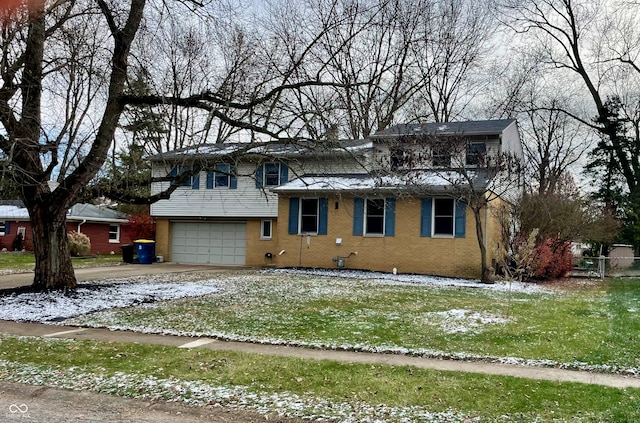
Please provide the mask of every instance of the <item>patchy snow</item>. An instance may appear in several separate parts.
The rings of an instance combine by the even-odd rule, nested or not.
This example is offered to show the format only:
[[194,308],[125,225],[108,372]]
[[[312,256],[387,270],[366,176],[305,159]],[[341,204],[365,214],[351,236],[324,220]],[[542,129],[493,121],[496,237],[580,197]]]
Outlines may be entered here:
[[[262,344],[298,346],[323,349],[400,354],[445,359],[494,362],[520,365],[640,375],[640,368],[600,365],[576,361],[567,363],[550,360],[536,360],[513,357],[500,357],[459,352],[454,353],[422,348],[407,348],[396,345],[345,343],[322,343],[258,337],[236,333],[207,330],[206,332],[168,329],[160,322],[159,326],[111,323],[106,325],[103,320],[109,320],[110,309],[138,305],[155,307],[159,301],[215,294],[226,296],[243,296],[243,282],[255,281],[254,285],[275,298],[294,295],[296,290],[322,297],[332,294],[332,287],[305,284],[301,281],[281,286],[260,283],[255,273],[214,279],[199,273],[184,274],[171,274],[92,282],[66,295],[58,293],[18,294],[0,297],[0,320],[29,321],[53,324],[64,324],[68,322],[88,327],[106,327],[111,330],[131,330],[137,332],[196,337],[209,337],[223,340],[247,342]],[[297,274],[338,278],[357,278],[369,284],[415,284],[438,287],[458,287],[527,293],[556,293],[534,284],[515,283],[482,284],[478,281],[417,275],[395,275],[382,273],[347,270],[311,270],[277,269],[262,271],[267,274],[293,275]],[[442,328],[450,333],[463,333],[467,331],[478,330],[484,325],[507,323],[502,318],[485,313],[454,309],[448,311],[425,313],[425,318],[436,317],[447,323]],[[101,310],[99,322],[93,323],[91,313]],[[268,296],[264,296],[264,306],[273,300]],[[66,320],[77,316],[86,316],[79,319]]]
[[379,422],[415,421],[436,423],[453,422],[479,422],[481,418],[468,416],[454,410],[432,412],[424,407],[415,406],[407,407],[392,407],[382,404],[373,405],[359,401],[339,402],[311,396],[302,396],[287,392],[261,392],[246,386],[225,386],[213,385],[199,381],[190,381],[173,378],[162,379],[147,375],[120,373],[108,375],[87,371],[79,367],[63,368],[51,368],[44,366],[30,365],[0,360],[0,379],[16,382],[83,391],[87,390],[155,401],[178,401],[192,405],[222,406],[237,409],[254,411],[265,415],[274,413],[278,415],[292,417],[301,417],[307,420],[374,423]]
[[439,326],[445,332],[450,334],[465,333],[479,333],[485,325],[505,324],[509,322],[509,319],[502,318],[488,313],[481,313],[470,310],[460,309],[452,309],[447,311],[423,313],[426,321],[431,322]]
[[552,290],[533,283],[528,283],[513,281],[501,281],[491,284],[483,284],[479,280],[432,276],[428,275],[408,274],[397,274],[344,269],[269,269],[262,272],[269,273],[300,274],[312,276],[333,277],[348,278],[368,280],[375,280],[387,283],[396,283],[422,285],[438,287],[454,287],[473,288],[505,292],[506,291],[525,293],[556,293]]
[[49,323],[62,321],[69,318],[108,309],[133,306],[139,304],[212,294],[221,290],[211,280],[207,281],[182,283],[148,282],[135,282],[123,280],[113,280],[87,284],[82,284],[77,289],[66,292],[21,293],[0,297],[0,320],[7,320]]

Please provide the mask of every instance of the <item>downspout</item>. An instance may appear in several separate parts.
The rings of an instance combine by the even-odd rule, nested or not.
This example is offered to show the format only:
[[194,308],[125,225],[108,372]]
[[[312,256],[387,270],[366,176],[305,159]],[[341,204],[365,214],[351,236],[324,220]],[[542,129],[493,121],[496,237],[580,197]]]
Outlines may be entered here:
[[81,227],[85,222],[86,224],[86,219],[83,219],[83,221],[78,223],[77,230],[78,233],[81,233]]

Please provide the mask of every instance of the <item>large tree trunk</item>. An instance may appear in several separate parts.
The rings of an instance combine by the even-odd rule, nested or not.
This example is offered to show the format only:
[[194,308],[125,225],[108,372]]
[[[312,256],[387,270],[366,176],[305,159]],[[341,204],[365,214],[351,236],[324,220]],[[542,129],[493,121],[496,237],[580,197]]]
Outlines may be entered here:
[[480,252],[481,264],[481,283],[493,283],[493,275],[487,264],[487,247],[485,243],[483,226],[482,217],[479,209],[475,207],[472,207],[474,217],[476,233],[479,248]]
[[77,283],[68,246],[66,224],[66,210],[52,210],[35,205],[30,211],[36,264],[33,288],[39,290],[50,290],[71,289],[76,287]]

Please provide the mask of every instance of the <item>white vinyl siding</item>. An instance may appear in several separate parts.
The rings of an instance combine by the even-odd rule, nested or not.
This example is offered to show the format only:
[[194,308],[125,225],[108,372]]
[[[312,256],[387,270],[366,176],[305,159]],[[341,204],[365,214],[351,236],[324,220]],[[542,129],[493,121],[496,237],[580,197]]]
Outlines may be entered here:
[[[207,176],[205,171],[200,172],[200,190],[180,188],[173,192],[170,199],[159,201],[151,205],[151,215],[158,217],[236,217],[277,217],[278,196],[266,190],[256,189],[254,178],[244,175],[251,175],[255,170],[255,164],[246,164],[237,165],[237,189],[205,189]],[[167,183],[158,183],[153,186],[152,193],[157,193],[163,188],[169,187]],[[162,175],[162,170],[158,170],[158,175]]]

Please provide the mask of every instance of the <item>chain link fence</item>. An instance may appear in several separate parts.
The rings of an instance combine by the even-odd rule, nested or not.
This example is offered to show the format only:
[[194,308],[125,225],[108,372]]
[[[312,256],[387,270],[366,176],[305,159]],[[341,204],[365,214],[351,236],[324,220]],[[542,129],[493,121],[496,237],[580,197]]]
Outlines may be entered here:
[[570,275],[580,277],[596,277],[600,278],[609,277],[640,277],[640,257],[628,256],[617,256],[609,257],[602,256],[598,257],[588,257],[574,258],[574,267]]

